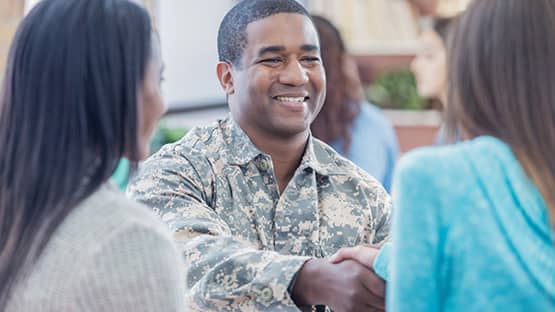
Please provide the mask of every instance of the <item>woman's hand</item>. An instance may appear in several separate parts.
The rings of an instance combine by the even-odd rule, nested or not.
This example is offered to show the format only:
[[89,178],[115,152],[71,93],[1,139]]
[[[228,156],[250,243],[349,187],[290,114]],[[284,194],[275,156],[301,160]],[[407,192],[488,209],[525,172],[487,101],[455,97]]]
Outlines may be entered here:
[[368,245],[359,245],[354,247],[347,247],[339,249],[337,252],[328,259],[331,263],[336,264],[341,262],[345,260],[354,260],[358,262],[369,269],[373,270],[374,261],[379,251],[379,248]]

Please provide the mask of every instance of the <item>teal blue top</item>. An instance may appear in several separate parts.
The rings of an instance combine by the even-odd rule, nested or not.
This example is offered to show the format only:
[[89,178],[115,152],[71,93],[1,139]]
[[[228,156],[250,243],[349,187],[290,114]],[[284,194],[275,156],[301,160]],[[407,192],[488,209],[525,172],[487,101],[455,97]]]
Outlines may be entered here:
[[122,158],[118,164],[118,165],[111,178],[113,183],[117,185],[120,190],[125,191],[126,187],[128,183],[130,167],[130,162],[126,159]]
[[480,137],[473,140],[450,146],[421,149],[408,154],[401,160],[394,176],[393,190],[394,214],[392,231],[393,243],[383,248],[375,262],[375,270],[388,280],[387,289],[387,311],[555,311],[555,244],[546,206],[538,190],[524,172],[509,147],[494,137]]

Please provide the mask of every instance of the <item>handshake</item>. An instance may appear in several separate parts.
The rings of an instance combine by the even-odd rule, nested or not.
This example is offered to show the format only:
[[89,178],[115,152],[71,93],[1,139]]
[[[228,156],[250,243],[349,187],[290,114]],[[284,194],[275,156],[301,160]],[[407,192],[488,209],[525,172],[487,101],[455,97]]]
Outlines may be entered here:
[[312,259],[306,262],[299,272],[293,289],[292,296],[296,304],[300,306],[311,305],[326,305],[336,312],[357,311],[385,311],[385,281],[376,274],[373,267],[374,261],[379,251],[377,247],[366,245],[361,245],[354,247],[343,248],[328,259]]

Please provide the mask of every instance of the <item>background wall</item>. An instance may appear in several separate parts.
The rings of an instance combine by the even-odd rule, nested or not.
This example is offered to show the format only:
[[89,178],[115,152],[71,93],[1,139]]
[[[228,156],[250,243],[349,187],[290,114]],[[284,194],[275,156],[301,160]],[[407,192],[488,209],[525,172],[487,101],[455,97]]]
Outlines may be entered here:
[[6,61],[11,41],[18,24],[24,12],[24,0],[0,0],[0,84],[3,79]]
[[217,31],[220,21],[233,4],[233,0],[206,0],[198,1],[164,0],[159,2],[159,16],[157,17],[162,41],[162,52],[166,67],[164,93],[170,108],[225,103],[225,96],[219,85],[216,76],[217,48]]
[[356,54],[383,54],[414,53],[416,49],[416,41],[418,33],[417,16],[410,3],[405,0],[344,0],[340,1],[328,0],[309,0],[307,6],[312,13],[325,16],[333,22],[339,29],[350,51]]

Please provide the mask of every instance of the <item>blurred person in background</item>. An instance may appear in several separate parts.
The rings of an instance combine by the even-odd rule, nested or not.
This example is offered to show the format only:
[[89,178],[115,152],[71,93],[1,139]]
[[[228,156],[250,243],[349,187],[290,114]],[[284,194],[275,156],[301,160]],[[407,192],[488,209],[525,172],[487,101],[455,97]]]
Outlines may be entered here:
[[[423,30],[419,38],[422,45],[422,49],[416,56],[411,64],[411,70],[415,75],[418,91],[421,96],[433,102],[432,106],[439,109],[444,110],[446,104],[447,86],[447,46],[449,31],[455,21],[455,17],[450,18],[442,17],[437,17],[432,20],[432,26]],[[442,125],[436,138],[436,144],[443,144],[449,142],[446,137],[446,129]],[[460,140],[460,136],[455,136],[454,141]]]
[[431,100],[440,102],[440,108],[444,104],[446,99],[447,65],[447,51],[446,47],[449,30],[453,22],[453,18],[443,18],[439,17],[432,20],[433,26],[423,30],[419,38],[422,48],[411,63],[411,69],[415,75],[418,93],[423,97]]
[[390,122],[379,109],[365,101],[363,90],[355,61],[348,54],[338,29],[326,18],[319,16],[311,16],[317,29],[320,41],[322,58],[327,78],[326,86],[327,90],[326,99],[321,111],[311,126],[312,135],[331,145],[335,150],[352,161],[382,183],[385,189],[389,191],[391,184],[391,178],[394,165],[399,153],[399,146],[395,132]]
[[162,64],[158,39],[152,31],[149,16],[144,9],[126,0],[43,0],[37,4],[21,22],[11,48],[5,79],[0,99],[0,260],[0,311],[184,311],[183,273],[178,253],[165,226],[145,207],[126,198],[109,180],[120,158],[126,157],[135,163],[147,156],[149,139],[156,122],[166,108],[160,96]]
[[[375,270],[387,279],[387,311],[555,311],[555,166],[552,157],[555,153],[555,41],[553,34],[555,22],[555,1],[537,0],[532,5],[526,0],[482,0],[473,2],[454,27],[449,47],[448,104],[446,108],[446,125],[450,137],[460,128],[466,141],[448,146],[423,148],[409,153],[401,159],[396,172],[393,189],[394,213],[392,231],[393,243],[382,248],[374,262]],[[356,253],[361,261],[370,260],[375,249],[366,248],[366,258],[360,250]],[[335,260],[355,254],[352,249],[343,249]]]

